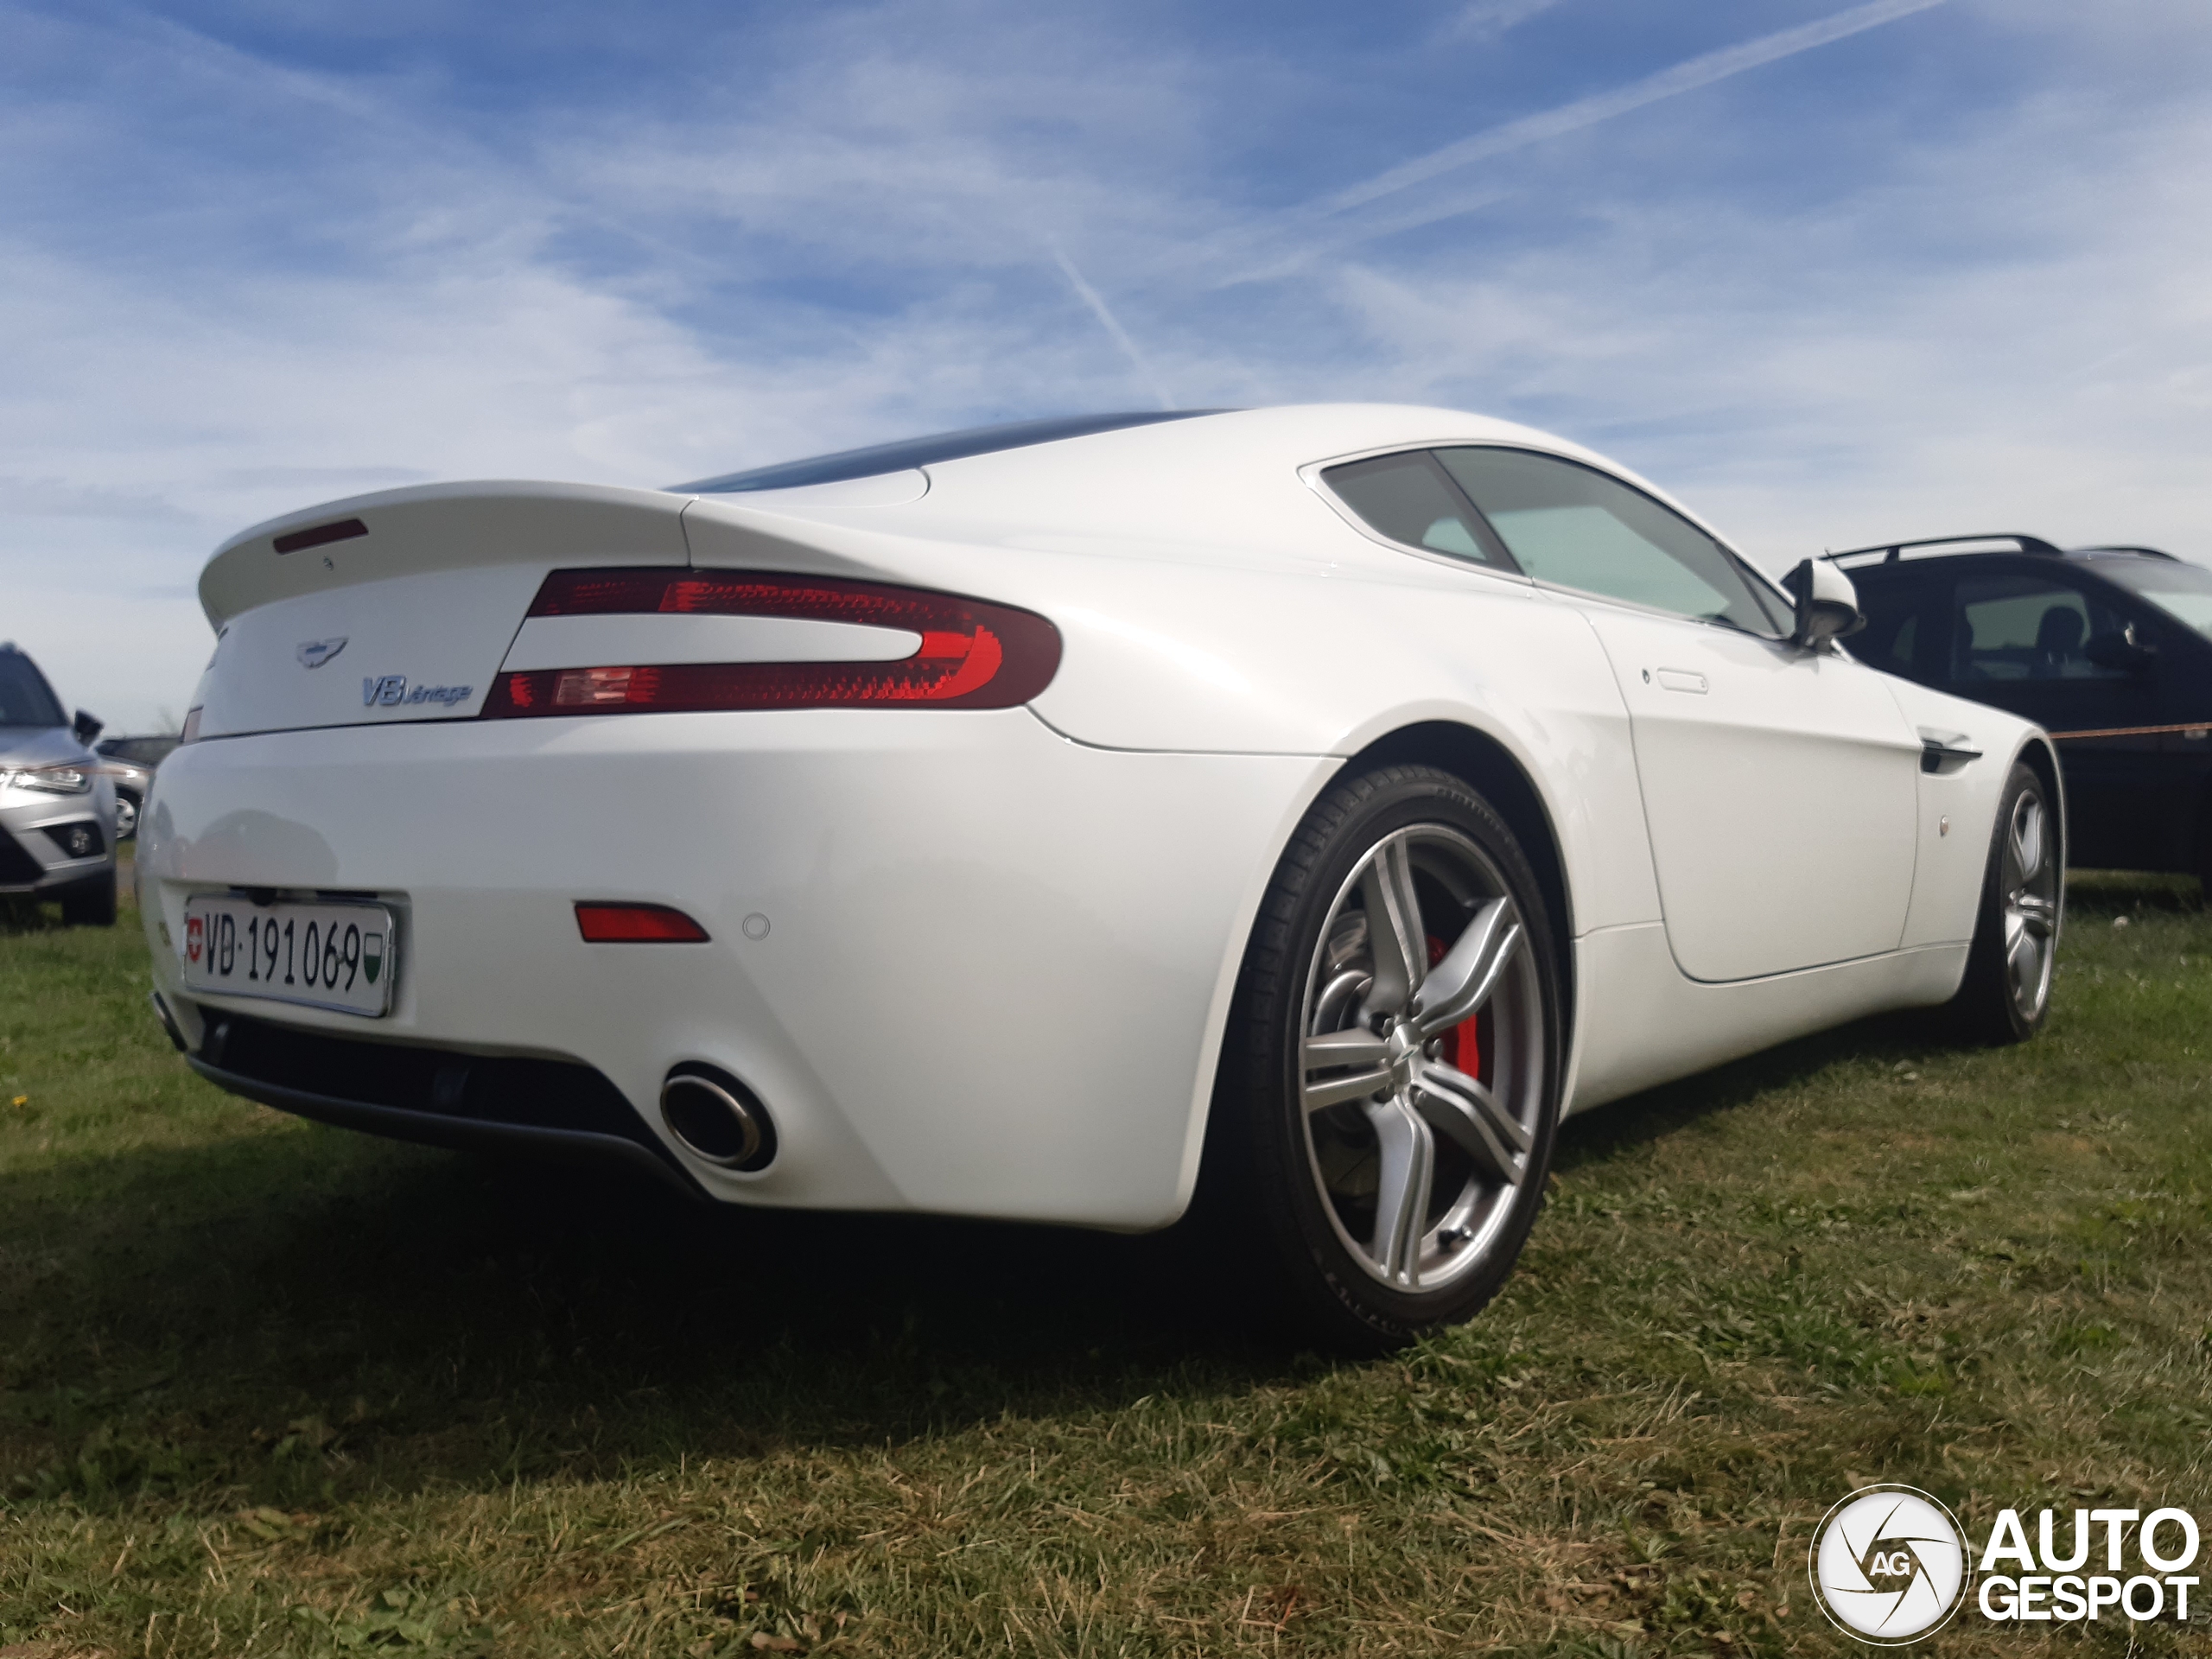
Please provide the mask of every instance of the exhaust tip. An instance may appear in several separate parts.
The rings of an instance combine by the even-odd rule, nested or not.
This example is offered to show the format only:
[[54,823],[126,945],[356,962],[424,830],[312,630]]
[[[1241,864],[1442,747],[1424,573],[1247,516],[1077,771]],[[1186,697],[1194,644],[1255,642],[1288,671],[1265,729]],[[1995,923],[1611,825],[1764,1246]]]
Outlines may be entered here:
[[717,1166],[749,1173],[766,1168],[777,1153],[777,1140],[772,1124],[760,1098],[734,1075],[702,1063],[686,1062],[673,1068],[664,1083],[659,1101],[663,1121],[678,1141],[698,1158]]

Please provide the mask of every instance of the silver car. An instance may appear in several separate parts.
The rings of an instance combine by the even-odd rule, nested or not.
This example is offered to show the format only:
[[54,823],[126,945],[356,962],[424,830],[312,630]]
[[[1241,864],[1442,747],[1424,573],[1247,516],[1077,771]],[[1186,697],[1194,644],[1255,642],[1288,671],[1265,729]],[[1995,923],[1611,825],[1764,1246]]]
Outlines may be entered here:
[[101,723],[79,709],[72,721],[31,658],[10,644],[0,644],[0,897],[60,900],[64,921],[72,925],[112,925],[117,915],[117,798],[112,780],[87,745],[99,735]]
[[133,837],[143,805],[151,790],[156,767],[181,741],[175,734],[138,736],[101,737],[95,747],[105,771],[113,780],[117,798],[117,840],[124,842]]

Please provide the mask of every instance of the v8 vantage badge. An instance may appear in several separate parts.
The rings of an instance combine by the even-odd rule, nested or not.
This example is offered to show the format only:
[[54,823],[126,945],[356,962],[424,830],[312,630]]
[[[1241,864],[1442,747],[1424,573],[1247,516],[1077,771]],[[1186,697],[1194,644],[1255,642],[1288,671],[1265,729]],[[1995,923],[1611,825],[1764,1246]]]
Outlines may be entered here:
[[1814,1535],[1808,1554],[1815,1600],[1833,1623],[1861,1642],[1885,1646],[1903,1646],[1931,1633],[1948,1621],[1962,1605],[1971,1574],[1964,1533],[1948,1509],[1927,1493],[1901,1484],[1862,1488],[1830,1510]]
[[388,707],[437,704],[448,709],[471,696],[474,688],[470,685],[446,685],[410,684],[406,676],[397,674],[362,677],[362,699],[364,707]]

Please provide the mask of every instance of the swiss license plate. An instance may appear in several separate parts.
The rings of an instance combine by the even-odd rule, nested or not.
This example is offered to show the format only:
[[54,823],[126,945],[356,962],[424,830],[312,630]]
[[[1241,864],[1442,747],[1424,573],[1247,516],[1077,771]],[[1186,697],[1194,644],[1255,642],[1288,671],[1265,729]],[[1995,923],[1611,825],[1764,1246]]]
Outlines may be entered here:
[[188,900],[181,955],[187,988],[298,1003],[374,1017],[388,1013],[397,973],[396,936],[392,913],[382,905],[355,903],[255,902],[243,896],[203,895]]

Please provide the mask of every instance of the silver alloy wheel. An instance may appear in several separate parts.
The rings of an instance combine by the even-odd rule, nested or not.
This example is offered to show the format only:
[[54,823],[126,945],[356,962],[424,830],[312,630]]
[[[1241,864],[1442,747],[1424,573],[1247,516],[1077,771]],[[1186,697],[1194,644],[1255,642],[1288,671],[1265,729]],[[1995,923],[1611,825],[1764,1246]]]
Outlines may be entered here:
[[2052,976],[2059,912],[2057,861],[2051,842],[2050,815],[2040,796],[2030,790],[2017,797],[2006,830],[2002,855],[2004,902],[2004,944],[2008,986],[2020,1020],[2031,1025],[2040,1016],[2048,997]]
[[[1464,1278],[1484,1262],[1511,1211],[1534,1145],[1547,1087],[1541,979],[1523,920],[1497,866],[1467,836],[1430,823],[1395,831],[1368,852],[1337,892],[1310,964],[1300,1024],[1303,1128],[1310,1169],[1337,1236],[1369,1275],[1398,1291],[1432,1293]],[[1472,1072],[1454,1063],[1477,1051]]]

